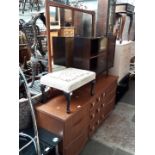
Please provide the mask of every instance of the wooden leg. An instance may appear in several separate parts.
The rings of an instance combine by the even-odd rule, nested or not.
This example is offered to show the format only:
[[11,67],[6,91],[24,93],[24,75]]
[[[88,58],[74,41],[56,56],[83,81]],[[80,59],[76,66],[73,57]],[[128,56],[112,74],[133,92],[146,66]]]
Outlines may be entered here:
[[63,92],[66,98],[67,102],[66,112],[68,113],[72,112],[70,110],[70,105],[71,97],[70,93]]
[[42,85],[40,86],[42,94],[41,97],[41,102],[44,103],[46,99],[45,96],[45,85]]
[[92,97],[95,93],[95,86],[96,80],[93,80],[91,83],[91,95]]

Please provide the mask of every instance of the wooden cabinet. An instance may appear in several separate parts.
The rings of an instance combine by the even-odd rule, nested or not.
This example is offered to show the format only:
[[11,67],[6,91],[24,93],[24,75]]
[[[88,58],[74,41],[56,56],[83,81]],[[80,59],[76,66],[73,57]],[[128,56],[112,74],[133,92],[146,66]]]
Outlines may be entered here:
[[35,108],[36,110],[36,114],[37,118],[38,126],[46,129],[51,132],[61,136],[63,140],[59,147],[59,151],[64,155],[79,155],[82,149],[85,145],[88,139],[95,131],[101,124],[112,110],[114,107],[116,91],[117,79],[115,76],[106,76],[102,77],[98,77],[96,85],[96,92],[94,96],[90,96],[90,86],[89,84],[79,89],[74,92],[71,98],[71,114],[66,114],[66,100],[64,96],[60,95],[55,97],[44,104],[37,104]]
[[90,70],[95,72],[98,74],[108,70],[109,68],[113,66],[115,47],[115,42],[116,38],[112,35],[110,35],[106,37],[89,38],[83,37],[53,37],[53,41],[54,59],[54,63],[58,65],[63,65],[69,67],[73,67],[81,69]]
[[84,69],[93,71],[99,74],[103,72],[108,70],[109,68],[113,66],[114,55],[115,47],[115,37],[111,36],[112,37],[108,36],[109,37],[88,38],[81,38],[79,37],[75,38],[74,43],[74,50],[73,65],[74,67]]

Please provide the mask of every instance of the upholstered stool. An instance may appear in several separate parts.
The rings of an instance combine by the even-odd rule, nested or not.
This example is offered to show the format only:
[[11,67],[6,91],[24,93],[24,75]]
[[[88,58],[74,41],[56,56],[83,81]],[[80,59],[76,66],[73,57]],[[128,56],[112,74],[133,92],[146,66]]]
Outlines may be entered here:
[[[41,78],[40,82],[43,86],[44,85],[63,91],[65,96],[67,100],[67,113],[70,113],[70,107],[71,93],[75,90],[86,84],[90,82],[92,83],[91,88],[91,95],[95,94],[94,93],[94,87],[96,75],[96,73],[91,71],[84,70],[73,68],[68,68],[55,72],[49,73]],[[42,91],[43,93],[43,89],[42,87]]]

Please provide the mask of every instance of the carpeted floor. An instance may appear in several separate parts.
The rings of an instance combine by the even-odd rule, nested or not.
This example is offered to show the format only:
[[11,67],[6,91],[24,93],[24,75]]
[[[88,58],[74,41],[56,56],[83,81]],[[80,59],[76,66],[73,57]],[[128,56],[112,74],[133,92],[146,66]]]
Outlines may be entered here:
[[134,153],[134,140],[135,136],[134,131],[135,125],[133,121],[132,120],[134,116],[135,110],[134,112],[134,107],[131,105],[123,103],[119,103],[115,109],[111,114],[105,121],[102,125],[93,136],[92,139],[97,141],[103,144],[107,145],[111,147],[119,148],[128,152],[133,153]]
[[83,151],[82,151],[80,155],[134,155],[135,149],[135,99],[135,90],[134,81],[130,81],[130,88],[129,90],[115,107],[115,108],[109,116],[96,132],[87,144]]

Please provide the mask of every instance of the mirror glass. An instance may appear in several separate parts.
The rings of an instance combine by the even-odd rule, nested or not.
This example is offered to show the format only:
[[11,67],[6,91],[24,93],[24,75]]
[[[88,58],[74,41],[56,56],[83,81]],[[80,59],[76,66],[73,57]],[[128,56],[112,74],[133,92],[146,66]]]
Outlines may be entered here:
[[50,13],[50,29],[60,29],[60,9],[59,8],[50,6],[49,11],[50,9],[49,15]]

